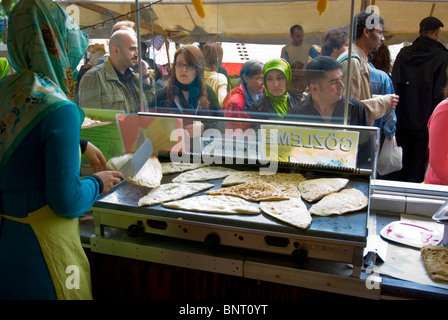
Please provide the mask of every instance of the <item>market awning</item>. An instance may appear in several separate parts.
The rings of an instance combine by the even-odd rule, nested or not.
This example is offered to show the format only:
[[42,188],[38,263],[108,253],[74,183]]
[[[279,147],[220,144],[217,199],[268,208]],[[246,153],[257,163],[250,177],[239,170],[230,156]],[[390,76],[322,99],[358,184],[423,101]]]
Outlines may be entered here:
[[[327,10],[320,15],[316,8],[316,1],[289,0],[283,1],[261,0],[202,0],[206,16],[202,19],[195,10],[191,0],[138,1],[138,9],[134,0],[119,0],[91,1],[87,0],[71,1],[58,0],[57,2],[77,14],[80,26],[92,37],[101,38],[109,38],[112,25],[118,20],[130,19],[135,21],[136,13],[140,14],[141,35],[143,39],[152,38],[154,33],[168,37],[174,41],[184,43],[211,41],[282,44],[289,42],[289,27],[295,24],[301,24],[305,30],[307,41],[318,44],[323,34],[331,27],[349,25],[352,2],[355,14],[371,5],[375,5],[377,11],[385,21],[386,43],[393,44],[414,40],[418,34],[418,27],[420,20],[427,16],[435,16],[442,20],[448,29],[448,1],[405,0],[329,0]],[[443,31],[440,40],[448,43],[448,31]]]

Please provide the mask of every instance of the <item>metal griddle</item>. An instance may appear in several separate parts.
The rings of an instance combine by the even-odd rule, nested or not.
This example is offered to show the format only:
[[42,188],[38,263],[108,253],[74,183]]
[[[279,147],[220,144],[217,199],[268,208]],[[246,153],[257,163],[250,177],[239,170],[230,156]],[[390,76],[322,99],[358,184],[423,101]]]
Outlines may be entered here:
[[[138,207],[138,200],[151,190],[123,181],[109,193],[100,197],[92,208],[98,237],[104,236],[103,227],[126,229],[129,237],[137,238],[146,233],[187,240],[203,242],[205,246],[228,246],[292,256],[299,263],[310,258],[353,264],[355,277],[359,272],[362,262],[362,255],[367,236],[367,224],[369,208],[356,212],[324,217],[314,216],[310,227],[304,230],[287,224],[263,213],[256,215],[235,215],[188,211],[166,208],[161,205]],[[348,178],[349,182],[346,188],[356,188],[369,197],[370,193],[370,175],[336,170],[324,170],[316,171],[288,165],[279,167],[279,172],[301,173],[308,179],[327,177],[339,177]],[[256,166],[238,165],[221,165],[240,170],[257,170]],[[216,185],[210,190],[221,188],[222,178],[204,181]],[[163,176],[162,183],[169,183],[177,174]],[[205,194],[207,190],[191,196],[193,197]],[[312,204],[304,201],[308,208]]]

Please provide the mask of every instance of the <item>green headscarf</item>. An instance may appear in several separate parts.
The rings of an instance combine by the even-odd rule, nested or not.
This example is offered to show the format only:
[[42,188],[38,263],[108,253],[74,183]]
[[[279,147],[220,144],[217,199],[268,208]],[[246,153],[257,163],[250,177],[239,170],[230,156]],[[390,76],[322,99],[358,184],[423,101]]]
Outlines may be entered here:
[[[287,102],[288,92],[290,85],[292,77],[292,72],[289,64],[286,60],[282,59],[274,59],[269,61],[264,65],[263,72],[263,79],[265,90],[266,96],[270,99],[271,103],[276,111],[280,118],[283,118],[285,114],[289,111],[289,107]],[[279,96],[274,96],[269,92],[265,82],[266,74],[272,70],[278,70],[284,74],[286,78],[286,90],[283,95]]]
[[0,79],[4,78],[5,77],[9,74],[9,64],[7,60],[7,59],[2,57],[1,59],[0,57]]
[[20,0],[12,11],[9,17],[8,32],[8,50],[12,65],[18,74],[1,79],[0,86],[0,172],[15,149],[37,123],[56,108],[70,104],[78,111],[80,126],[84,116],[83,111],[75,104],[70,101],[74,93],[75,85],[72,74],[88,47],[88,36],[82,32],[64,10],[57,4],[50,0]]

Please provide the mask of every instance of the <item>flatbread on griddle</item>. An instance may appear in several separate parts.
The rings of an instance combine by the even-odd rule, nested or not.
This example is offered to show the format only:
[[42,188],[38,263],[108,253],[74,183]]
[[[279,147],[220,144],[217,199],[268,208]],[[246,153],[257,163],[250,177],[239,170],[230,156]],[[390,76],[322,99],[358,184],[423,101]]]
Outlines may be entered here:
[[260,209],[267,214],[288,224],[298,227],[302,229],[307,229],[310,225],[312,221],[312,218],[307,208],[302,199],[296,197],[292,197],[288,200],[274,201],[264,201],[260,202]]
[[312,179],[301,182],[298,187],[304,200],[311,202],[318,200],[331,193],[340,191],[346,186],[349,180],[344,178],[321,178],[317,179]]
[[202,163],[193,163],[173,162],[163,162],[161,163],[162,167],[162,171],[163,175],[165,175],[184,172],[208,166],[208,164]]
[[257,171],[236,171],[227,176],[223,181],[221,185],[224,187],[232,186],[246,182],[250,181],[249,180],[259,176],[259,172]]
[[421,248],[421,255],[426,269],[432,280],[437,281],[441,281],[448,282],[448,249],[441,246],[428,245]]
[[214,184],[206,183],[167,183],[159,186],[153,189],[146,195],[141,198],[138,202],[138,206],[149,206],[165,202],[172,201],[184,198],[188,196],[210,188],[214,187]]
[[284,190],[292,188],[297,188],[300,182],[307,180],[302,174],[296,173],[278,173],[265,175],[260,173],[259,171],[239,171],[228,175],[223,181],[221,186],[226,187],[231,186],[247,182],[264,182],[269,183],[281,190]]
[[117,157],[113,157],[108,160],[106,164],[107,169],[116,171],[120,169],[128,160],[132,158],[133,154],[134,153],[128,153]]
[[208,166],[188,171],[180,174],[171,181],[174,182],[186,182],[203,181],[223,178],[236,171],[235,169],[217,166]]
[[297,187],[293,188],[291,188],[283,191],[287,196],[291,198],[294,197],[301,199],[301,194]]
[[163,177],[161,165],[157,157],[151,156],[135,176],[124,176],[125,180],[134,184],[145,187],[152,188],[159,186]]
[[360,210],[366,207],[368,203],[368,199],[360,190],[353,188],[345,189],[339,192],[329,194],[323,198],[315,204],[311,206],[309,210],[311,214],[322,216],[336,215],[340,215],[348,212],[352,212]]
[[213,190],[207,191],[207,194],[212,195],[226,195],[238,197],[242,198],[249,201],[278,200],[284,200],[290,198],[286,194],[272,185],[268,183],[260,182],[245,182],[247,183],[239,184],[234,186]]
[[260,212],[258,205],[237,197],[222,195],[202,195],[200,196],[192,197],[180,200],[163,203],[161,205],[168,208],[209,213],[230,214],[259,214]]

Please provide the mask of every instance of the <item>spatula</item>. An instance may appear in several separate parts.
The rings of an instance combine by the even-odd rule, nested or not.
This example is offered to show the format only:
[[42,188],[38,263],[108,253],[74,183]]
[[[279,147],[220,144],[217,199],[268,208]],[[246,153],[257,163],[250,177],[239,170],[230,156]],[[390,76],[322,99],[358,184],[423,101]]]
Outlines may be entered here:
[[135,176],[151,156],[153,153],[153,148],[151,140],[148,137],[141,146],[137,150],[132,157],[132,158],[127,161],[119,170],[121,172],[126,176]]

